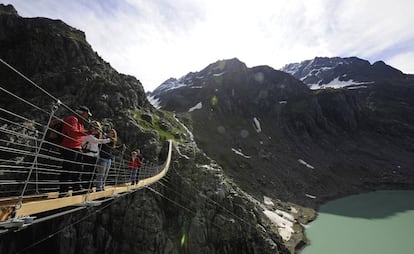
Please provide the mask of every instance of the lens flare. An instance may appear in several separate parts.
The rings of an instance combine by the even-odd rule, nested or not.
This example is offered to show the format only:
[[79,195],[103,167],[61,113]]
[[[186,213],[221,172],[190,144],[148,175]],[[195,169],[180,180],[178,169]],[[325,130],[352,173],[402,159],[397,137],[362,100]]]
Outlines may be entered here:
[[217,130],[220,134],[225,134],[226,130],[224,126],[219,126],[218,125]]
[[247,130],[243,129],[242,131],[241,129],[240,136],[243,138],[247,138],[249,136],[249,132]]
[[211,99],[211,105],[215,106],[215,104],[216,106],[218,102],[218,98],[214,95]]
[[180,242],[182,248],[185,243],[186,237],[186,236],[184,233],[181,238],[181,241]]

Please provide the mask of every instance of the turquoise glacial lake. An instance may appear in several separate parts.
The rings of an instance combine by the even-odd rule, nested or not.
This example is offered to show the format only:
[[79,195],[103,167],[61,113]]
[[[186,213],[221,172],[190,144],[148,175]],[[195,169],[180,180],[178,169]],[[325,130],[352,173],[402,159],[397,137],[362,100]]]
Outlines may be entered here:
[[321,206],[318,212],[318,218],[313,222],[309,224],[306,230],[306,234],[311,244],[302,250],[301,254],[388,254],[401,253],[414,254],[414,191],[379,191],[365,194],[350,196],[329,202]]

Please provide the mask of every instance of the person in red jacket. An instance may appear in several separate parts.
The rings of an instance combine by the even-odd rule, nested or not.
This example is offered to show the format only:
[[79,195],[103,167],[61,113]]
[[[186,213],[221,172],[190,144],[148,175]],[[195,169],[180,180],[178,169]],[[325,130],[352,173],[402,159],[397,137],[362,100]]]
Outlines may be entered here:
[[82,190],[82,174],[81,160],[82,158],[81,147],[84,136],[89,135],[89,131],[85,130],[82,122],[83,120],[87,121],[92,114],[86,106],[81,106],[76,111],[77,114],[68,116],[64,119],[63,128],[62,126],[63,139],[60,145],[61,147],[60,151],[63,161],[59,180],[60,182],[60,195],[62,196],[66,194],[70,186],[74,192]]
[[131,184],[134,185],[138,182],[139,168],[139,167],[143,165],[143,163],[141,160],[140,151],[139,149],[137,150],[132,152],[131,154],[131,158],[128,162],[128,168],[131,169],[131,174],[130,176]]

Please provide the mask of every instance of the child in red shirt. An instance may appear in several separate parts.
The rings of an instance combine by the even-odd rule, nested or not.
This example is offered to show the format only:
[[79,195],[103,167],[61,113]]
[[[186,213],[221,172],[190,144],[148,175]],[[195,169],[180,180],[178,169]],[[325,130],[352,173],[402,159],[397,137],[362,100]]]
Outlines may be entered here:
[[139,171],[139,167],[143,165],[140,154],[140,150],[136,150],[138,151],[133,151],[131,154],[131,158],[128,162],[128,168],[131,169],[131,174],[130,176],[131,184],[134,185],[138,182]]

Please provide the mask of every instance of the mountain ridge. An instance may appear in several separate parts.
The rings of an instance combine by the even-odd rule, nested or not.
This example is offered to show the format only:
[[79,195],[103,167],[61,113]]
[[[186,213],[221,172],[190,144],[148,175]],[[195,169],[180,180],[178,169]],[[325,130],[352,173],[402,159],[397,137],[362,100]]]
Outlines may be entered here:
[[[291,63],[284,66],[278,70],[288,73],[308,85],[311,89],[332,88],[339,88],[348,86],[369,84],[383,80],[407,78],[414,74],[406,74],[399,70],[387,64],[381,60],[377,61],[372,64],[368,61],[354,56],[352,57],[317,57],[297,63]],[[247,67],[243,62],[236,58],[229,59],[220,60],[210,64],[202,70],[198,72],[191,72],[179,78],[170,78],[162,83],[148,94],[155,95],[160,93],[162,89],[173,89],[187,85],[184,81],[190,79],[195,74],[199,75],[213,69],[220,70],[220,65],[228,61],[237,61],[247,69]],[[272,67],[268,65],[252,66],[252,68],[263,66]],[[216,72],[216,75],[221,74]]]
[[[336,89],[330,88],[312,90],[303,82],[287,73],[275,70],[268,66],[263,66],[241,69],[230,74],[225,72],[217,77],[211,72],[209,76],[201,75],[201,71],[182,78],[189,84],[194,84],[197,90],[185,85],[165,93],[151,95],[158,99],[161,108],[181,114],[191,125],[195,139],[203,150],[222,165],[229,176],[235,178],[237,183],[253,192],[257,191],[262,195],[293,201],[306,206],[312,206],[336,197],[381,188],[407,188],[413,180],[412,166],[414,162],[411,158],[413,130],[412,126],[414,120],[411,116],[413,111],[414,87],[412,80],[401,72],[380,62],[371,65],[368,61],[357,58],[350,58],[349,67],[335,69],[335,75],[343,75],[346,69],[350,77],[360,77],[359,81],[366,81],[377,72],[381,72],[368,84],[353,84]],[[322,69],[331,59],[320,58],[317,63]],[[395,174],[390,173],[384,168],[396,168],[395,163],[399,166]],[[335,58],[333,63],[337,64],[341,58]],[[193,78],[202,76],[202,80]]]

